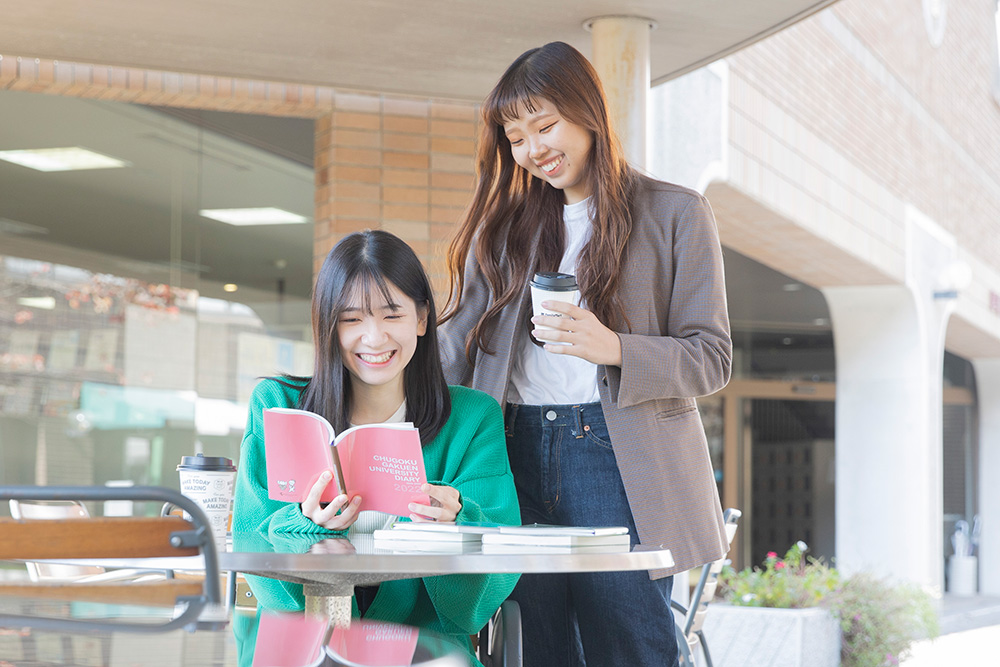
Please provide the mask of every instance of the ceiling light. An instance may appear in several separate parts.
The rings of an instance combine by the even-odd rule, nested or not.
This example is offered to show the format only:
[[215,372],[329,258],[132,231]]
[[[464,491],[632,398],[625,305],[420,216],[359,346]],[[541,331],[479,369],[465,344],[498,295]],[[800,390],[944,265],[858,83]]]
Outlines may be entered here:
[[52,310],[55,308],[55,298],[50,296],[45,297],[22,297],[17,300],[18,304],[23,306],[41,309]]
[[292,224],[304,223],[309,222],[308,218],[279,208],[268,207],[264,208],[200,209],[199,214],[208,218],[232,225],[242,226],[259,225]]
[[238,286],[237,285],[232,283],[228,283],[223,285],[223,290],[226,292],[234,292],[238,290]]
[[0,234],[5,234],[18,236],[39,235],[49,234],[49,230],[43,227],[4,218],[0,217]]
[[48,172],[117,168],[129,166],[129,163],[119,159],[79,147],[66,147],[62,148],[34,149],[0,151],[0,159],[22,166],[40,171]]

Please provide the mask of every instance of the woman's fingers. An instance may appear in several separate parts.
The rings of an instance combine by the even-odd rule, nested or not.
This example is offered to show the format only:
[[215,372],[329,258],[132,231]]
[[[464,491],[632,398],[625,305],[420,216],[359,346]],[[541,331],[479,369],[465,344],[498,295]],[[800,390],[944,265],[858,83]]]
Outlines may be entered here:
[[411,512],[410,518],[414,521],[454,521],[462,508],[460,492],[450,486],[425,484],[421,488],[421,492],[426,493],[430,499],[430,505],[424,505],[416,503],[410,503],[409,508]]
[[301,505],[302,514],[318,525],[331,530],[344,530],[354,523],[357,517],[362,497],[356,495],[348,504],[348,497],[345,493],[335,497],[331,503],[324,504],[319,501],[323,493],[332,480],[332,471],[325,471],[310,490],[306,498]]
[[328,507],[323,510],[323,514],[316,523],[330,530],[345,530],[351,526],[357,519],[361,503],[361,496],[354,496],[349,503],[346,503],[347,496],[339,496],[335,503],[331,503]]
[[[531,321],[537,326],[551,327],[551,329],[534,329],[531,334],[545,345],[545,351],[555,354],[566,354],[582,358],[595,364],[621,366],[621,343],[616,333],[603,325],[591,311],[567,303],[557,302],[544,302],[544,307],[548,310],[562,313],[565,317],[541,316],[532,317]],[[565,343],[560,345],[551,343]]]
[[314,514],[320,510],[320,499],[322,495],[332,478],[332,473],[328,470],[323,472],[319,478],[312,487],[301,505],[303,514],[311,519]]

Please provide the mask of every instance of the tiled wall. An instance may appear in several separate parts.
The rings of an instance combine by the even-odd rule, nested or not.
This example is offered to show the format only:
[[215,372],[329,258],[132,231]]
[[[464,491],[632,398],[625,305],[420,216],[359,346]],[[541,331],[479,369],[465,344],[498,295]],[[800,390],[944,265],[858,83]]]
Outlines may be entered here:
[[[986,257],[1000,257],[1000,108],[992,94],[996,54],[993,2],[949,3],[944,42],[933,49],[924,29],[921,2],[901,0],[843,0],[828,10],[728,58],[735,99],[746,87],[843,156],[861,174],[850,187],[878,209],[887,198],[876,190],[881,185],[890,196],[911,203],[957,237],[960,244]],[[789,148],[808,159],[819,160],[819,167],[830,171],[836,164],[825,164],[824,153],[807,141],[793,141]],[[770,114],[755,114],[753,119],[765,133],[782,133]],[[875,228],[874,238],[893,237],[898,231]],[[834,190],[826,195],[834,204],[843,198]]]
[[[816,286],[902,281],[905,268],[905,205],[913,205],[956,239],[960,257],[974,269],[974,283],[959,299],[957,315],[994,340],[988,345],[968,345],[969,350],[999,349],[995,333],[1000,327],[1000,313],[990,310],[991,294],[1000,294],[1000,123],[1000,107],[994,94],[997,53],[993,2],[947,3],[947,25],[941,45],[933,48],[925,29],[922,3],[912,0],[843,0],[824,11],[728,58],[730,93],[730,180],[737,188],[825,243],[803,246],[827,250],[798,254],[804,269],[817,275]],[[740,251],[767,262],[766,249]]]
[[425,263],[439,296],[443,296],[447,283],[444,255],[454,228],[471,197],[473,182],[473,155],[477,113],[475,105],[424,99],[401,98],[384,95],[336,94],[334,111],[318,119],[316,139],[316,190],[315,269],[319,267],[327,252],[343,235],[364,228],[383,228],[405,239]]

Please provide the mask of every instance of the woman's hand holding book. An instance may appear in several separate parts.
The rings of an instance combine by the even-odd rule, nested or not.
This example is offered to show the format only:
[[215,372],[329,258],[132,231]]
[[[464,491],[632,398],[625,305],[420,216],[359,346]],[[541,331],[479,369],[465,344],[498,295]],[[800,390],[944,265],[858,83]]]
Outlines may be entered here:
[[425,522],[429,521],[454,522],[462,508],[461,497],[460,493],[452,487],[444,485],[423,484],[420,489],[422,493],[426,493],[430,498],[431,505],[424,505],[410,502],[409,507],[411,511],[409,518],[415,522]]
[[302,514],[317,524],[329,530],[339,531],[346,530],[356,521],[362,497],[356,496],[348,502],[347,494],[341,494],[337,496],[329,503],[320,503],[321,495],[332,479],[331,471],[326,471],[318,479],[301,505]]

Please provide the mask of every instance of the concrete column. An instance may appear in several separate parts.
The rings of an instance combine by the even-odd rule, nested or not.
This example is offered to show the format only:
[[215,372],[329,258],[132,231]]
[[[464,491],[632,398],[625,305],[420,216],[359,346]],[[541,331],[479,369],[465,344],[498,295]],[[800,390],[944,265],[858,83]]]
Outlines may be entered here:
[[1000,359],[973,360],[975,374],[979,416],[979,497],[978,504],[982,525],[978,554],[979,558],[979,593],[986,595],[1000,595],[1000,486],[997,482],[1000,478]]
[[627,161],[639,168],[646,168],[647,98],[650,85],[649,32],[656,24],[648,19],[629,16],[607,16],[589,20],[584,25],[592,34],[592,62],[601,79],[608,102],[612,125],[622,144]]
[[931,423],[926,408],[930,382],[924,361],[917,309],[912,293],[904,286],[826,288],[825,292],[833,324],[837,366],[836,435],[836,565],[847,572],[867,571],[940,587],[941,551],[935,551],[935,534],[940,544],[941,522],[931,529],[932,515],[942,513],[940,500],[929,497],[927,480],[931,469]]
[[824,288],[833,325],[837,367],[836,434],[836,530],[838,566],[849,572],[864,570],[917,583],[943,593],[944,557],[942,455],[942,381],[945,332],[957,293],[955,284],[946,284],[955,260],[955,240],[911,206],[906,211],[906,285]]

